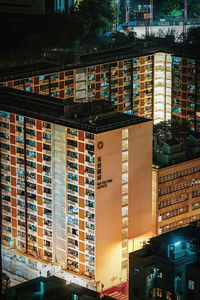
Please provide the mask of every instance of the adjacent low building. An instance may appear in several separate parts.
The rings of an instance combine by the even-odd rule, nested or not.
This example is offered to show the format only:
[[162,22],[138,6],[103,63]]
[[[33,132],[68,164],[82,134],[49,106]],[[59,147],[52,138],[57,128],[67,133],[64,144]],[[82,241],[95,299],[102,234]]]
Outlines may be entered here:
[[172,300],[176,299],[187,300],[198,299],[196,295],[199,295],[199,264],[197,264],[200,248],[200,230],[199,226],[193,225],[188,225],[188,226],[180,228],[150,239],[150,241],[143,249],[133,252],[129,256],[129,299],[139,300],[156,299],[165,299]]
[[[5,294],[7,300],[20,300],[24,299],[28,300],[39,299],[48,300],[50,299],[55,300],[59,299],[60,300],[72,299],[70,300],[87,299],[94,300],[100,298],[100,293],[96,292],[73,283],[67,285],[64,279],[53,276],[45,278],[46,277],[39,277],[24,283],[19,284],[7,289]],[[101,299],[106,300],[110,300],[115,299],[110,297],[101,295]]]
[[156,229],[155,235],[169,231],[188,224],[191,222],[200,218],[200,148],[200,139],[199,134],[193,132],[183,144],[174,139],[165,141],[162,147],[154,151],[153,180],[153,206],[155,227]]

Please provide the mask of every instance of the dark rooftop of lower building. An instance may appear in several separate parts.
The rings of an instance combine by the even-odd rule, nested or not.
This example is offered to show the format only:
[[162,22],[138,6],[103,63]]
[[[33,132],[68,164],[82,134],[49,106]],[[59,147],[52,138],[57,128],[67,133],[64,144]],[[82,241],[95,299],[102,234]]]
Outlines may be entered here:
[[[56,299],[63,300],[72,299],[87,300],[91,300],[100,299],[100,294],[97,292],[76,284],[75,283],[67,284],[65,280],[55,276],[45,277],[39,277],[14,286],[7,289],[6,292],[6,300],[19,300],[23,299],[34,300],[36,299],[41,300],[58,300]],[[110,300],[115,299],[108,296],[103,296],[103,300]]]
[[76,103],[56,98],[49,97],[9,88],[0,88],[0,110],[17,114],[57,124],[94,133],[99,133],[142,123],[151,121],[151,120],[135,116],[117,112],[112,102],[104,100],[100,100],[84,103]]

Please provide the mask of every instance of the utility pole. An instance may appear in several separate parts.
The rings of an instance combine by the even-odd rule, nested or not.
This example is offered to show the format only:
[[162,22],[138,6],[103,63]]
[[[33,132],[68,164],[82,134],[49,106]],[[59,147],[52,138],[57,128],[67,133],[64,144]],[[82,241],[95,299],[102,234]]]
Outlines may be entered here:
[[146,4],[146,14],[145,18],[146,18],[145,33],[145,37],[147,37],[149,34],[149,20],[148,22],[149,18],[148,4]]
[[129,0],[124,0],[126,1],[125,6],[125,14],[126,14],[125,18],[126,20],[125,21],[128,26],[129,20]]
[[153,22],[153,0],[150,0],[150,24],[154,23]]
[[186,40],[187,32],[186,24],[187,26],[187,15],[188,5],[187,0],[184,0],[184,13],[183,28],[183,42],[187,41]]

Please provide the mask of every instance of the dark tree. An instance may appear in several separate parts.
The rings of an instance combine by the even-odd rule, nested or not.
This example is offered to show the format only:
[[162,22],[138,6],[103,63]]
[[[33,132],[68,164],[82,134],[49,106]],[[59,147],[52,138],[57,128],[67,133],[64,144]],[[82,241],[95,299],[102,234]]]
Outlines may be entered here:
[[159,122],[158,124],[154,125],[153,132],[154,146],[161,146],[162,144],[165,140],[174,138],[180,141],[186,139],[186,138],[190,133],[191,131],[189,122],[185,119],[182,119],[178,120],[172,120]]

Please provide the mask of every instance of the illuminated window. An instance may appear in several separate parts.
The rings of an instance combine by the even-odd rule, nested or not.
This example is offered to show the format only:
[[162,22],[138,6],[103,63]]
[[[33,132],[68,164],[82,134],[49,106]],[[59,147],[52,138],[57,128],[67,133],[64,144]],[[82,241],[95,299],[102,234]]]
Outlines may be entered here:
[[172,293],[169,291],[167,291],[166,294],[166,300],[172,300]]
[[193,290],[195,289],[195,285],[193,280],[188,280],[188,289]]
[[158,298],[162,298],[162,289],[158,288],[157,289],[157,296]]
[[162,271],[159,269],[157,269],[157,276],[158,278],[162,278],[163,276]]

